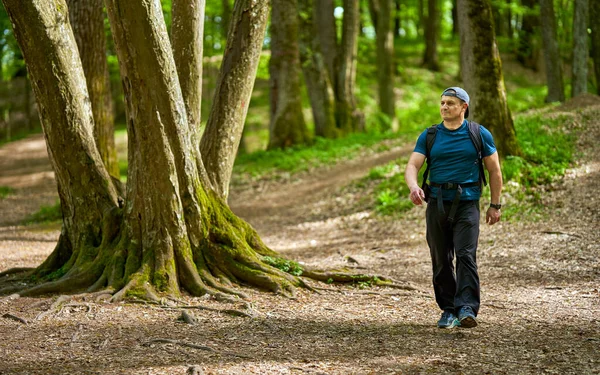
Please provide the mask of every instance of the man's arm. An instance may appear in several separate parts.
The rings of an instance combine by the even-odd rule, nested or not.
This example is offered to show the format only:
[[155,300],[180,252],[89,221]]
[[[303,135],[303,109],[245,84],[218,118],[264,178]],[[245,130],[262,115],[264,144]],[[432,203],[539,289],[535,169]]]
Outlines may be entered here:
[[419,187],[418,182],[418,173],[425,161],[425,155],[414,151],[411,155],[406,167],[405,174],[405,181],[407,185],[410,190],[410,198],[412,202],[416,205],[422,205],[425,197],[423,190]]
[[[498,153],[497,152],[487,157],[483,158],[484,165],[489,173],[489,182],[491,194],[491,203],[496,204],[500,204],[500,198],[503,185],[502,176]],[[491,226],[500,220],[501,214],[500,210],[491,207],[487,209],[486,218],[486,222]]]

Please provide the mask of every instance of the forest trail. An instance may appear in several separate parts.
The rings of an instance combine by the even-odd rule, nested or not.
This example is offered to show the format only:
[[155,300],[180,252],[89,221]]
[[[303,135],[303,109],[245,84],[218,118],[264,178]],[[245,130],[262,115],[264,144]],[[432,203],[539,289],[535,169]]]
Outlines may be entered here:
[[[359,195],[343,188],[368,172],[370,168],[409,154],[412,144],[297,176],[292,182],[274,182],[235,187],[230,194],[231,208],[257,228],[266,244],[285,256],[304,263],[325,268],[346,267],[352,271],[384,275],[408,282],[424,292],[353,286],[321,285],[326,289],[318,293],[300,290],[292,300],[244,287],[252,301],[253,318],[242,318],[205,310],[191,311],[199,322],[192,326],[176,320],[182,311],[130,304],[104,304],[78,297],[63,306],[53,305],[57,298],[0,298],[0,374],[186,374],[192,364],[207,374],[300,374],[511,373],[600,374],[600,201],[596,192],[600,182],[600,103],[579,100],[554,109],[557,115],[574,116],[587,127],[579,139],[579,160],[562,181],[539,193],[545,208],[540,221],[503,221],[491,227],[482,224],[478,259],[482,288],[482,305],[477,329],[439,330],[434,326],[440,314],[432,297],[430,260],[425,240],[424,207],[416,207],[400,219],[381,219],[362,203]],[[21,226],[20,221],[43,205],[56,203],[56,191],[42,136],[35,136],[0,147],[0,186],[12,186],[16,193],[0,200],[0,271],[13,267],[36,266],[52,251],[60,229],[55,226]],[[187,302],[222,309],[228,306],[210,299],[190,298]],[[28,320],[28,325],[1,316],[9,314]],[[213,351],[200,350],[185,344],[209,346]],[[520,203],[506,195],[505,204]]]

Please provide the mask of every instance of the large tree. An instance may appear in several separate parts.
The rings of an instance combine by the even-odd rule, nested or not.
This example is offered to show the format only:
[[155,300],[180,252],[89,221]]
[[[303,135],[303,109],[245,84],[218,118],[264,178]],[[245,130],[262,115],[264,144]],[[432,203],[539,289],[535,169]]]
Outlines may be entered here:
[[560,55],[557,38],[556,25],[556,19],[554,11],[554,0],[540,0],[540,7],[541,17],[544,22],[541,22],[542,38],[544,48],[544,61],[547,81],[548,93],[546,98],[546,102],[563,102],[565,99],[564,85]]
[[587,29],[589,13],[589,0],[575,0],[574,6],[573,25],[573,52],[572,75],[572,97],[574,97],[587,92],[587,87],[588,69],[587,65],[588,61],[588,36]]
[[106,41],[104,26],[103,0],[68,0],[70,23],[74,34],[85,75],[87,79],[87,85],[94,121],[94,138],[102,159],[110,175],[116,178],[120,176],[114,137],[114,124],[109,72],[108,71]]
[[537,71],[539,54],[538,29],[540,22],[540,18],[539,14],[535,8],[538,3],[538,0],[521,0],[522,5],[524,8],[524,13],[522,17],[521,28],[519,31],[517,54],[517,60],[525,67]]
[[[204,155],[226,155],[221,164],[228,165],[232,159],[246,113],[267,20],[268,1],[238,0],[234,6],[232,26],[219,77],[217,91],[203,140],[218,146],[201,154],[190,125],[159,0],[107,0],[106,5],[118,55],[127,109],[128,159],[129,164],[126,195],[119,194],[103,164],[92,136],[93,118],[83,71],[70,25],[64,0],[3,0],[32,77],[50,157],[55,172],[63,216],[63,226],[57,246],[43,264],[28,274],[37,285],[7,285],[15,278],[4,279],[0,293],[18,292],[22,295],[38,295],[42,293],[83,291],[113,294],[112,300],[134,297],[155,301],[176,297],[184,290],[193,295],[209,294],[226,298],[232,294],[244,296],[232,286],[237,282],[287,294],[293,291],[294,286],[304,285],[302,279],[275,267],[277,254],[265,246],[253,229],[230,211],[224,199],[221,183],[229,178],[230,168],[206,167]],[[343,279],[342,275],[305,272],[304,275],[320,279]],[[218,174],[227,175],[215,180]]]
[[489,0],[458,0],[458,13],[460,24],[461,50],[461,65],[463,82],[471,97],[470,110],[470,118],[484,125],[493,133],[498,151],[503,157],[509,155],[516,155],[520,153],[516,138],[512,116],[507,104],[501,60],[497,46],[493,25],[493,19],[491,5]]
[[298,35],[299,22],[297,0],[272,0],[271,43],[271,56],[269,62],[270,84],[270,103],[269,148],[282,148],[307,143],[310,139],[302,111],[301,76],[300,57]]

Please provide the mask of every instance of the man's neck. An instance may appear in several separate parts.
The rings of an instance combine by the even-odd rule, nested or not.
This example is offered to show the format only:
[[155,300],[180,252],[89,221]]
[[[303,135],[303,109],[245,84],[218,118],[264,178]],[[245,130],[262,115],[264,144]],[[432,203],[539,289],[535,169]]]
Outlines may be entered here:
[[458,119],[456,120],[444,120],[443,123],[446,128],[450,130],[455,130],[459,128],[463,123],[464,119]]

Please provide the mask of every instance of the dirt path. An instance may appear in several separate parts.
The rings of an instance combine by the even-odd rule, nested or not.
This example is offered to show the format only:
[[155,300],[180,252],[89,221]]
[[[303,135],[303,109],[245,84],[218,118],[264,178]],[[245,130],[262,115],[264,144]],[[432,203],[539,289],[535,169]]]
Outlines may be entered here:
[[[79,297],[61,308],[49,309],[58,296],[47,298],[0,298],[0,374],[186,374],[192,367],[204,374],[308,374],[515,373],[588,374],[600,372],[600,217],[597,191],[600,181],[599,124],[600,105],[569,115],[596,118],[580,141],[580,163],[568,173],[566,180],[541,193],[547,209],[543,220],[536,222],[515,221],[482,228],[478,260],[482,285],[482,305],[478,328],[447,331],[434,328],[439,313],[430,291],[430,261],[424,238],[424,209],[416,207],[401,220],[380,219],[369,210],[360,209],[351,193],[340,193],[342,187],[367,173],[371,167],[409,153],[410,145],[302,176],[292,183],[268,183],[250,188],[239,188],[231,192],[231,208],[258,229],[267,244],[286,256],[308,264],[330,267],[346,266],[360,271],[387,275],[410,282],[427,293],[382,289],[329,286],[320,294],[300,291],[294,301],[250,289],[254,318],[242,318],[209,311],[190,311],[199,321],[193,326],[176,320],[182,312],[150,306],[99,303]],[[42,137],[34,137],[0,148],[0,185],[15,187],[16,194],[0,201],[0,271],[15,266],[36,266],[52,250],[59,228],[21,227],[18,223],[41,204],[54,204],[56,195]],[[234,307],[200,297],[189,302],[219,309]],[[26,319],[28,325],[1,316],[7,313]],[[209,351],[180,344],[204,345],[214,350]],[[158,339],[176,340],[168,343],[152,341]]]

